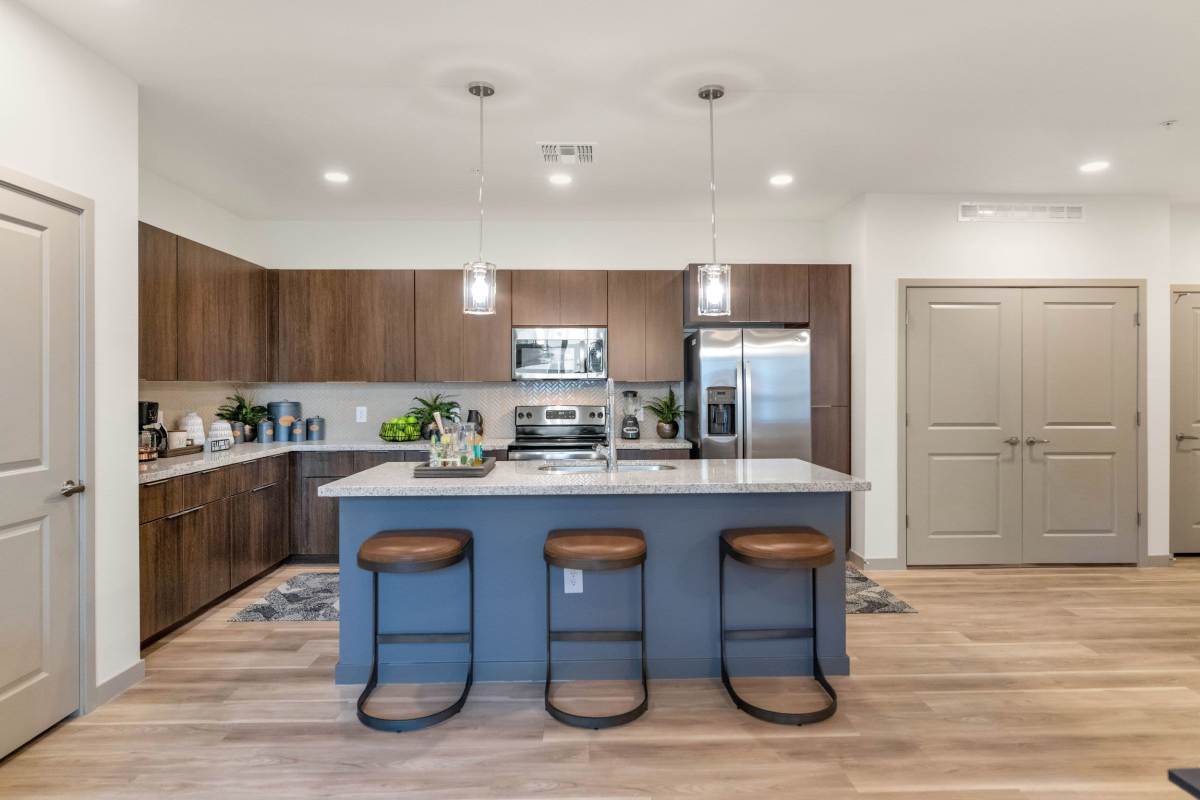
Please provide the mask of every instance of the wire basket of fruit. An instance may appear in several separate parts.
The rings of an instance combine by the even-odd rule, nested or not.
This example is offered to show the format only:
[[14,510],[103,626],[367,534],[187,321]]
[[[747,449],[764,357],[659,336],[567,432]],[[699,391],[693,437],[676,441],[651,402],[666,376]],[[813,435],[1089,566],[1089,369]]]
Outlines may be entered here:
[[396,417],[384,422],[381,426],[379,436],[383,441],[400,442],[415,441],[421,438],[421,426],[418,417],[411,415]]

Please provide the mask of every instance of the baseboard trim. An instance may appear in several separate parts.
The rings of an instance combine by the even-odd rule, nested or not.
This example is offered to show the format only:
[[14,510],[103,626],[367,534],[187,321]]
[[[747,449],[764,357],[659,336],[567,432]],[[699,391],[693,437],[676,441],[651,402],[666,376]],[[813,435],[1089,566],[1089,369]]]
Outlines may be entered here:
[[1174,555],[1148,555],[1144,557],[1144,562],[1139,566],[1152,567],[1168,567],[1173,566],[1174,560]]
[[116,698],[125,691],[139,683],[145,678],[145,660],[139,659],[136,663],[108,680],[98,685],[89,694],[86,705],[80,709],[80,714],[86,714]]
[[852,550],[847,555],[847,561],[860,570],[877,570],[881,571],[896,570],[906,570],[908,565],[898,558],[893,558],[883,559],[877,558],[869,559],[865,558],[860,554]]

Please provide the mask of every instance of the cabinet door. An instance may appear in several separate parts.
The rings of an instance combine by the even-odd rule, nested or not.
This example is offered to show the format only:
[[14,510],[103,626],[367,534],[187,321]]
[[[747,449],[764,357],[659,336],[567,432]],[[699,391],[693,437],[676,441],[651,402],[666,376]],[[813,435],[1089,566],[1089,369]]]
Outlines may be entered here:
[[139,377],[144,380],[169,381],[177,379],[177,344],[179,337],[177,325],[177,286],[176,263],[178,239],[175,235],[144,223],[139,223]]
[[236,586],[256,576],[286,557],[287,485],[281,481],[260,487],[231,499],[230,547],[231,551],[231,585]]
[[810,307],[812,402],[814,406],[847,406],[850,402],[850,267],[846,265],[822,265],[809,267]]
[[336,498],[322,498],[317,495],[317,489],[322,485],[338,479],[334,477],[311,477],[302,479],[301,489],[302,518],[296,550],[301,555],[336,555],[338,551],[338,502]]
[[463,315],[463,357],[462,380],[507,382],[511,380],[511,328],[513,324],[512,309],[512,271],[500,270],[497,274],[496,314],[492,315]]
[[769,264],[757,264],[748,266],[749,321],[791,324],[806,324],[809,320],[809,286],[808,267],[803,265]]
[[543,326],[556,326],[561,324],[560,295],[560,272],[555,270],[517,270],[512,272],[512,325],[520,327]]
[[618,381],[642,382],[647,380],[646,352],[647,348],[647,271],[613,271],[608,278],[608,312],[610,321],[608,335],[608,368],[610,377]]
[[645,272],[646,308],[645,337],[645,362],[644,381],[682,381],[684,376],[683,331],[683,274],[677,271],[656,271]]
[[230,367],[228,379],[246,381],[264,381],[270,379],[269,368],[270,364],[266,283],[266,270],[243,259],[230,257],[230,272],[231,290],[227,295],[230,323],[227,333],[230,349]]
[[178,333],[177,352],[179,381],[208,381],[227,380],[232,376],[231,348],[232,312],[229,299],[234,288],[232,256],[181,237],[177,246],[177,303]]
[[849,408],[844,406],[812,407],[812,463],[845,473],[850,473],[850,447]]
[[181,589],[178,529],[170,520],[160,519],[139,526],[140,552],[139,566],[140,584],[140,637],[143,642],[184,617],[183,597]]
[[463,287],[462,272],[455,270],[417,270],[415,274],[415,327],[421,334],[421,345],[415,348],[415,381],[463,381],[464,332]]
[[601,270],[559,270],[560,307],[559,311],[560,325],[578,325],[601,326],[608,325],[607,287],[608,272]]
[[181,568],[179,577],[183,595],[184,614],[191,613],[230,589],[230,500],[224,499],[168,519],[177,529]]

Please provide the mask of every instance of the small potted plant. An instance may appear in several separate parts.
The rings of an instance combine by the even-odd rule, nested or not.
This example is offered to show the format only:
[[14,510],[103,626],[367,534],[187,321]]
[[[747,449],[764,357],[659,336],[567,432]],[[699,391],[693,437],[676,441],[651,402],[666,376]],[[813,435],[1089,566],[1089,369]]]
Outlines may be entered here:
[[653,413],[657,419],[656,432],[660,439],[675,439],[679,432],[679,420],[683,413],[683,409],[677,401],[673,387],[669,387],[667,396],[656,398],[646,403],[645,407]]
[[[229,402],[217,408],[216,417],[228,421],[235,430],[241,428],[243,432],[241,438],[245,442],[255,441],[258,423],[267,417],[267,409],[261,405],[257,405],[239,392],[235,391],[235,394],[226,398]],[[235,441],[238,439],[235,431]]]
[[429,440],[436,429],[434,414],[439,413],[444,422],[457,421],[459,416],[459,403],[448,396],[435,394],[427,398],[414,397],[415,405],[408,411],[409,415],[416,416],[421,426],[422,438]]

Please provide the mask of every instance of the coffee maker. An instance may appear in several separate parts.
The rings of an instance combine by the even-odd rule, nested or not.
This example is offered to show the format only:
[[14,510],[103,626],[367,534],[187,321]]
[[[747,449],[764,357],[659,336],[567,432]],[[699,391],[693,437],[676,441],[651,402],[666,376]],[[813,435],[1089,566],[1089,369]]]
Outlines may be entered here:
[[159,403],[155,401],[138,401],[138,432],[149,432],[152,438],[152,442],[155,448],[160,454],[167,450],[167,442],[165,432],[159,422]]

